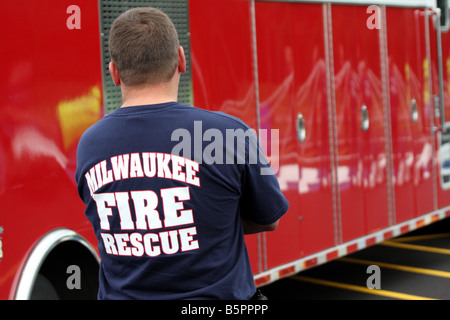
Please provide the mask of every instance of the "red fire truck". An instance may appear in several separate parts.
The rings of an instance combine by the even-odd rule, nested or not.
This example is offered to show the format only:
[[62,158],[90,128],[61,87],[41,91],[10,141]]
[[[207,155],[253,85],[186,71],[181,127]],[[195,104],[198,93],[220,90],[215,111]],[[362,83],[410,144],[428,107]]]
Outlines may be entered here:
[[[85,129],[120,105],[120,88],[115,87],[108,73],[108,34],[111,23],[120,13],[134,6],[155,6],[168,13],[175,23],[188,60],[188,68],[181,81],[179,100],[206,109],[222,111],[239,117],[256,130],[267,129],[276,139],[268,138],[267,151],[290,207],[276,232],[246,237],[256,285],[260,286],[450,216],[450,39],[447,1],[423,0],[319,1],[205,0],[137,1],[98,0],[17,0],[0,2],[1,56],[0,117],[0,299],[23,299],[53,297],[64,299],[96,297],[99,258],[92,228],[84,216],[84,206],[78,196],[74,178],[77,141]],[[81,284],[75,288],[68,283],[76,271],[81,275]]]

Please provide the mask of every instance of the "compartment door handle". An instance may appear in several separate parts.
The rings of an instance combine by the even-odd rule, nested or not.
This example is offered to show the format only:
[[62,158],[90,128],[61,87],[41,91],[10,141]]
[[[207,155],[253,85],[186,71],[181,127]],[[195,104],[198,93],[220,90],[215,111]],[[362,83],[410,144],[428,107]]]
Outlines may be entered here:
[[360,127],[363,131],[367,131],[369,128],[369,117],[367,107],[368,106],[364,105],[361,108],[361,127]]
[[412,99],[411,102],[411,115],[413,123],[416,123],[418,120],[418,114],[417,103],[415,99]]
[[298,113],[296,121],[296,125],[297,137],[300,143],[304,142],[305,138],[306,138],[306,134],[305,121],[303,115],[300,113]]

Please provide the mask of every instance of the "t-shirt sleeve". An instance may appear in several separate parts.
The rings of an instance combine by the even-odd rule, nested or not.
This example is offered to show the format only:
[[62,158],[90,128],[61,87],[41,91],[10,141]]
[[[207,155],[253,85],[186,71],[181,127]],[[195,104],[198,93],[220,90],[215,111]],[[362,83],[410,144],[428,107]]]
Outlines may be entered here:
[[283,216],[287,211],[289,205],[280,188],[278,180],[263,151],[255,134],[247,141],[246,148],[246,155],[244,172],[242,178],[242,189],[240,205],[241,216],[257,224],[263,225],[267,225],[275,222]]

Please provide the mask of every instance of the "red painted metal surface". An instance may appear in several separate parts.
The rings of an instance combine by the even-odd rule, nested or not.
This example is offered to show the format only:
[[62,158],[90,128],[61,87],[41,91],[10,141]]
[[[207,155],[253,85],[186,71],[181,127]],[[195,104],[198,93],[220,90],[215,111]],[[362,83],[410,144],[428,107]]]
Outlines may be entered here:
[[192,63],[192,76],[194,103],[199,108],[222,111],[239,117],[251,127],[257,129],[255,102],[255,90],[253,68],[250,6],[247,1],[234,0],[228,1],[216,1],[213,6],[207,1],[197,1],[189,1]]
[[[337,120],[338,180],[339,184],[341,217],[341,240],[345,242],[388,226],[389,221],[386,170],[386,139],[385,130],[386,122],[383,108],[379,30],[366,28],[366,22],[368,17],[365,6],[351,6],[337,5],[332,7],[333,52],[334,58],[335,98]],[[362,130],[362,107],[367,106],[369,125],[367,131]]]
[[[328,123],[326,71],[322,10],[322,5],[257,2],[255,7],[260,103],[260,121],[262,129],[279,129],[279,160],[278,177],[280,185],[290,204],[289,211],[283,219],[276,233],[270,233],[266,235],[267,268],[271,268],[329,247],[335,244],[333,217],[331,167]],[[296,122],[299,113],[304,117],[306,132],[305,139],[302,143],[297,139]]]
[[93,233],[83,214],[84,207],[77,194],[74,178],[76,148],[79,137],[88,126],[101,117],[101,67],[98,4],[92,1],[81,0],[76,3],[82,8],[82,30],[69,30],[66,25],[68,3],[59,1],[26,1],[2,2],[0,6],[0,24],[2,43],[0,50],[3,76],[0,81],[0,163],[0,224],[4,229],[2,236],[3,248],[3,258],[0,262],[0,299],[11,298],[14,293],[13,282],[17,281],[18,273],[27,255],[37,241],[50,230],[59,227],[71,227],[93,242]]
[[[432,131],[433,103],[430,85],[429,59],[426,50],[427,46],[425,25],[426,21],[425,10],[406,8],[387,8],[386,13],[389,65],[390,104],[391,113],[393,157],[394,163],[395,211],[396,223],[410,219],[434,210],[433,201],[433,158]],[[414,100],[417,107],[417,118],[414,120]]]
[[[443,76],[444,101],[445,105],[445,121],[450,123],[450,30],[444,31],[446,32],[441,32],[442,50]],[[436,38],[436,29],[431,16],[429,22],[430,36],[431,42],[435,44]],[[435,76],[433,85],[437,88],[438,80]],[[434,68],[434,74],[437,75],[437,68],[435,63]],[[432,43],[431,49],[436,48]],[[435,55],[432,54],[432,57],[435,58]],[[438,118],[435,119],[438,120]]]

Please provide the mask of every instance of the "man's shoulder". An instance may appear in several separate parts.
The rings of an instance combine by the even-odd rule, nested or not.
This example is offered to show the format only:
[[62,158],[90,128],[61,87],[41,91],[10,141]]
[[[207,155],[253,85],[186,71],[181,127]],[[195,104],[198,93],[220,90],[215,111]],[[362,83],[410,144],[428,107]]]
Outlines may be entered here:
[[80,139],[80,144],[84,140],[89,137],[94,137],[98,135],[99,133],[103,131],[104,125],[104,120],[105,118],[103,117],[96,122],[90,125],[83,133]]
[[208,126],[212,127],[221,128],[236,129],[241,128],[245,130],[250,128],[246,123],[239,118],[235,116],[219,111],[213,111],[204,109],[197,107],[192,107],[193,111],[197,119],[204,121]]

